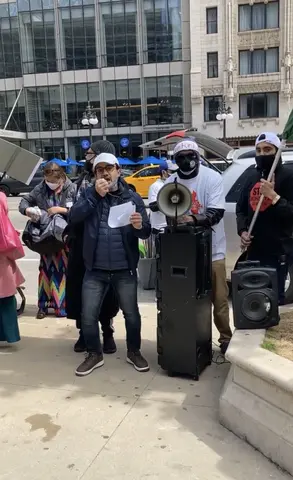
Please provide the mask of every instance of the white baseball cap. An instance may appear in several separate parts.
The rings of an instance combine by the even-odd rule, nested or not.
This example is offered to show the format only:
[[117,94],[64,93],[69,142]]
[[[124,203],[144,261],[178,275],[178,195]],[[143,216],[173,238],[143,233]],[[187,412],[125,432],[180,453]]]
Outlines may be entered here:
[[174,149],[173,154],[174,156],[180,152],[183,151],[187,151],[191,150],[192,151],[199,152],[199,148],[197,143],[195,141],[189,140],[184,140],[178,143],[177,143]]
[[280,140],[276,134],[272,132],[263,132],[257,137],[255,145],[256,146],[261,143],[264,142],[268,143],[275,146],[278,150],[282,142]]
[[97,165],[101,163],[105,163],[109,165],[115,165],[119,166],[119,164],[118,160],[113,154],[109,153],[102,153],[96,157],[93,163],[93,169],[95,169]]

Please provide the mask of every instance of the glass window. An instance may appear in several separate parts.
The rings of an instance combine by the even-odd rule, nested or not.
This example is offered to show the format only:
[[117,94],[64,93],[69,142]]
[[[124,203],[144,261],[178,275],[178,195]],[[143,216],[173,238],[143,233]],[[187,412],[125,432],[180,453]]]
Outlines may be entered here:
[[208,78],[217,78],[218,76],[218,52],[209,52],[211,53],[207,53],[207,74]]
[[108,67],[113,66],[133,65],[138,63],[137,46],[137,17],[136,0],[114,0],[110,1],[102,2],[100,6],[102,31],[103,59],[103,65]]
[[272,93],[261,93],[247,94],[239,95],[240,109],[240,113],[239,118],[243,119],[256,118],[278,117],[279,103],[279,94],[276,92]]
[[96,49],[95,26],[95,11],[94,6],[79,6],[81,7],[67,8],[61,8],[62,34],[61,48],[63,63],[63,68],[69,70],[89,69],[97,67],[96,60]]
[[214,8],[207,8],[206,11],[206,18],[207,30],[207,34],[214,34],[218,33],[218,11],[217,7],[212,7]]
[[64,142],[63,139],[46,139],[42,140],[35,140],[34,150],[37,155],[41,157],[46,161],[52,160],[53,158],[57,158],[65,160]]
[[61,106],[60,101],[60,86],[52,87],[38,87],[26,88],[26,93],[27,111],[28,115],[27,120],[27,127],[28,131],[47,131],[62,130]]
[[20,49],[19,28],[18,24],[16,4],[2,4],[0,7],[0,78],[10,78],[22,76],[21,62]]
[[147,100],[147,116],[146,123],[147,125],[168,124],[177,124],[183,122],[183,81],[182,76],[177,76],[155,77],[146,78],[145,80]]
[[216,121],[216,117],[218,113],[220,106],[222,102],[223,101],[222,96],[207,96],[209,97],[204,97],[204,120],[205,122]]
[[139,79],[133,79],[131,80],[121,80],[105,82],[106,110],[106,122],[108,127],[137,126],[141,125],[141,104],[140,81]]
[[65,96],[66,110],[67,111],[66,126],[67,129],[77,129],[84,128],[81,122],[84,113],[89,102],[90,102],[90,105],[95,112],[99,121],[97,128],[99,128],[101,118],[100,107],[100,98],[99,83],[90,83],[88,84],[80,84],[64,85]]
[[[10,130],[21,131],[25,132],[26,130],[25,104],[24,98],[24,94],[22,93],[19,99],[12,116],[8,124],[7,129]],[[13,107],[15,101],[19,92],[17,91],[7,91],[5,92],[0,92],[0,128],[4,128],[9,115]]]
[[242,75],[260,74],[267,73],[273,73],[279,71],[279,48],[270,48],[266,50],[258,49],[252,51],[248,50],[242,51],[239,52],[239,74]]
[[226,196],[226,202],[229,203],[237,203],[238,200],[241,192],[251,175],[253,175],[255,171],[255,166],[253,165],[249,167],[240,175],[240,176],[233,185],[230,190]]
[[182,32],[181,9],[181,0],[143,0],[144,10],[144,16],[143,20],[145,29],[144,40],[144,63],[156,63],[177,61],[182,59]]
[[151,168],[145,169],[141,171],[136,174],[135,173],[135,177],[140,177],[138,178],[146,177],[155,176],[160,174],[160,170],[159,167],[157,168]]
[[23,66],[23,74],[36,73],[45,73],[57,71],[55,40],[55,27],[54,10],[43,10],[20,14],[21,42],[22,46]]
[[[142,152],[139,147],[142,143],[142,135],[138,134],[131,134],[129,135],[113,135],[105,137],[107,140],[114,144],[116,151],[116,155],[126,158],[129,158],[133,160],[137,160],[142,157]],[[121,146],[121,139],[126,137],[129,141],[129,145],[126,147]]]
[[279,28],[279,1],[274,1],[267,3],[255,3],[252,5],[244,4],[246,5],[239,5],[239,31],[259,30],[264,29]]

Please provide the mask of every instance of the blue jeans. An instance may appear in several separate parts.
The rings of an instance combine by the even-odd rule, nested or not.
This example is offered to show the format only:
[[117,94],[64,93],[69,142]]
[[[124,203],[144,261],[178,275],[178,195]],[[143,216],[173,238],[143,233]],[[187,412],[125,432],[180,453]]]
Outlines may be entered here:
[[137,279],[129,270],[113,271],[94,270],[90,271],[87,270],[83,281],[82,296],[82,329],[88,353],[92,352],[100,354],[102,350],[100,339],[99,324],[98,320],[102,303],[110,285],[112,285],[117,295],[119,305],[125,318],[126,334],[127,351],[136,351],[140,350],[141,342],[141,318],[138,307],[137,296]]

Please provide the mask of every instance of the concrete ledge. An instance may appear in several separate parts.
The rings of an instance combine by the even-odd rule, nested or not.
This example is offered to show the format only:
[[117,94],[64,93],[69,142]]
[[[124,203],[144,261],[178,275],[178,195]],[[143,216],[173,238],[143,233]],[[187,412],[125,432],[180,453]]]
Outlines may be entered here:
[[220,423],[241,438],[243,438],[275,463],[293,475],[293,362],[260,348],[265,335],[265,330],[244,330],[235,332],[225,357],[231,362],[231,367],[220,398]]

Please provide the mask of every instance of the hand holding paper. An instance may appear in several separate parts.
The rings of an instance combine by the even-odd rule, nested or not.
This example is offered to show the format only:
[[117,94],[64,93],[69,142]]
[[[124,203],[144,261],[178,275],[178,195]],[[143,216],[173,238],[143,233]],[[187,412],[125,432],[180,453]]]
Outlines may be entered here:
[[110,209],[108,220],[108,225],[112,228],[119,228],[130,224],[131,222],[130,218],[134,214],[135,210],[135,206],[132,202],[128,202],[123,204],[112,207]]

